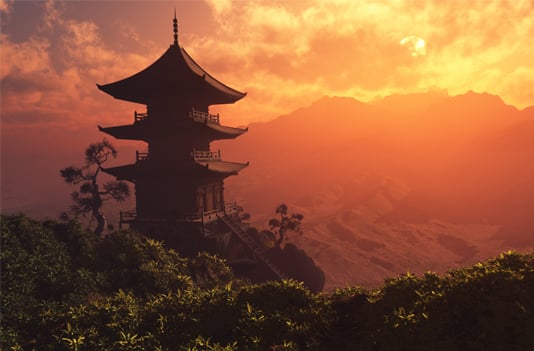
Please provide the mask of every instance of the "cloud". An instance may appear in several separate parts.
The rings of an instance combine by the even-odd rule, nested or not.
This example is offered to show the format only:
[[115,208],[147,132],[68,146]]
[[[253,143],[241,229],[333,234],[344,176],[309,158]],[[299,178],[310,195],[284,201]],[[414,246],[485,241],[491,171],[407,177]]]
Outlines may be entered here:
[[6,16],[11,10],[12,5],[14,2],[14,0],[0,0],[0,11],[4,13]]
[[[204,52],[218,53],[206,59],[207,66],[216,68],[224,76],[241,86],[248,85],[257,77],[262,77],[254,88],[275,94],[296,82],[301,82],[303,94],[314,94],[320,84],[324,95],[338,95],[352,91],[364,92],[361,98],[380,93],[419,91],[439,86],[458,94],[474,88],[500,94],[509,102],[520,105],[533,104],[526,95],[500,87],[500,82],[514,78],[519,86],[529,85],[528,78],[509,74],[515,70],[530,71],[534,64],[526,61],[510,63],[514,56],[534,57],[534,48],[530,43],[534,27],[534,5],[528,1],[477,1],[468,3],[435,1],[372,1],[328,1],[286,2],[254,1],[226,1],[223,7],[214,1],[210,2],[216,20],[221,29],[216,36],[192,45],[192,51],[205,58]],[[412,44],[410,51],[398,44],[402,38],[419,38]],[[417,47],[423,38],[426,45]]]
[[45,8],[45,15],[39,28],[28,40],[21,42],[12,42],[7,34],[1,33],[2,47],[2,64],[0,73],[2,88],[2,123],[11,125],[46,124],[52,125],[60,124],[65,128],[76,128],[81,124],[109,123],[114,120],[118,120],[124,112],[124,105],[117,104],[111,99],[104,99],[101,92],[96,89],[95,83],[105,83],[114,78],[119,79],[132,73],[132,67],[142,68],[149,63],[147,58],[134,53],[120,52],[106,46],[102,40],[99,28],[92,21],[77,21],[64,18],[60,4],[50,1],[43,4]]
[[[209,0],[208,4],[216,30],[180,33],[181,43],[199,64],[218,79],[239,90],[248,92],[248,97],[232,106],[214,106],[213,110],[229,111],[225,121],[243,123],[272,118],[325,95],[349,95],[361,100],[369,100],[378,95],[425,91],[440,86],[455,95],[469,90],[486,91],[501,95],[505,101],[523,107],[532,103],[534,48],[530,42],[534,34],[534,5],[529,1],[475,1],[470,3],[434,1],[318,1]],[[98,25],[94,21],[66,18],[63,4],[50,1],[44,3],[45,15],[37,32],[24,42],[11,41],[7,34],[2,34],[2,118],[9,123],[16,123],[23,109],[37,113],[44,111],[57,111],[57,117],[74,125],[78,123],[96,124],[129,123],[123,115],[136,107],[102,95],[95,87],[94,83],[107,83],[130,75],[146,67],[167,48],[149,46],[138,37],[143,28],[118,17],[115,27],[121,42],[107,43]],[[413,56],[414,42],[411,51],[399,44],[402,39],[411,37],[425,39],[425,55]],[[11,2],[3,1],[0,6],[9,10]],[[31,121],[30,114],[20,120]],[[45,119],[53,123],[53,114]]]

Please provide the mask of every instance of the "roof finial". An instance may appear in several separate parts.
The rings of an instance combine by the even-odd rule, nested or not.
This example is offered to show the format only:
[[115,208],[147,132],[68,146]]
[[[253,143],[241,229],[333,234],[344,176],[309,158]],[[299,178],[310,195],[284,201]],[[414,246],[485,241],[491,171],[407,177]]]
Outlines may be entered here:
[[176,13],[176,9],[175,7],[174,12],[173,26],[174,36],[174,45],[178,45],[178,27]]

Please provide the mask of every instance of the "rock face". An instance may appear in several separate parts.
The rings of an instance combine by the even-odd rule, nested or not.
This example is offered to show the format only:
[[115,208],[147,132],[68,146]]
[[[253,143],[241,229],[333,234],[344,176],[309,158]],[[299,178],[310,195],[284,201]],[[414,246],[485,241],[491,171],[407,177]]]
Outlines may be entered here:
[[255,226],[264,227],[277,205],[284,202],[295,212],[304,214],[303,236],[289,235],[289,242],[309,255],[325,273],[325,289],[343,287],[347,284],[378,285],[387,277],[406,272],[442,271],[481,260],[509,249],[527,250],[534,247],[534,166],[534,108],[520,111],[493,95],[470,93],[452,97],[441,93],[414,96],[397,96],[370,104],[347,98],[327,98],[270,122],[250,125],[248,134],[237,142],[223,146],[229,158],[250,159],[250,168],[236,180],[230,178],[226,184],[228,198],[238,200],[251,215]]
[[[478,261],[502,250],[506,246],[500,241],[491,239],[500,227],[492,224],[454,223],[425,216],[424,210],[404,208],[402,200],[391,196],[394,190],[398,191],[397,196],[401,196],[398,186],[392,189],[379,187],[365,199],[355,202],[344,202],[343,196],[333,197],[333,193],[341,191],[337,186],[329,195],[332,203],[345,203],[347,208],[337,209],[333,205],[331,211],[325,210],[326,204],[322,203],[320,209],[308,208],[309,213],[304,216],[308,219],[303,236],[291,236],[290,241],[307,253],[326,274],[325,289],[330,290],[336,287],[343,287],[348,283],[372,287],[380,285],[384,278],[408,272],[420,274],[429,270],[440,271]],[[382,183],[383,187],[396,186],[389,180]],[[323,214],[322,220],[315,220],[313,214]],[[366,188],[371,186],[367,183]]]
[[323,290],[325,283],[325,274],[315,263],[313,259],[303,250],[299,249],[293,244],[289,243],[284,246],[283,248],[277,247],[270,249],[266,254],[267,257],[278,266],[282,268],[284,273],[290,278],[303,282],[308,289],[313,292],[318,292]]

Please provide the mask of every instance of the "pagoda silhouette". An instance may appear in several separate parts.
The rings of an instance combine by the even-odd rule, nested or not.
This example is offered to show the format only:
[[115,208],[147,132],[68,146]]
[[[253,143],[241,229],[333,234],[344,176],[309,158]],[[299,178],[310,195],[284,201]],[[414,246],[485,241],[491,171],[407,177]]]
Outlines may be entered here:
[[163,55],[147,68],[127,78],[111,83],[97,86],[100,90],[118,99],[146,105],[146,112],[141,113],[135,112],[133,124],[98,128],[117,139],[138,140],[148,143],[148,152],[136,152],[136,163],[104,169],[105,172],[121,180],[135,183],[136,210],[120,213],[120,226],[127,226],[161,241],[188,257],[202,251],[216,253],[227,259],[231,264],[243,263],[262,266],[275,279],[284,277],[282,272],[265,257],[265,248],[245,231],[240,219],[241,208],[235,203],[225,203],[224,190],[224,179],[246,168],[248,164],[224,161],[221,157],[221,153],[210,149],[210,141],[236,138],[248,130],[221,125],[220,116],[209,113],[209,105],[234,103],[247,95],[218,81],[198,65],[178,42],[178,26],[175,12],[173,21],[174,41]]

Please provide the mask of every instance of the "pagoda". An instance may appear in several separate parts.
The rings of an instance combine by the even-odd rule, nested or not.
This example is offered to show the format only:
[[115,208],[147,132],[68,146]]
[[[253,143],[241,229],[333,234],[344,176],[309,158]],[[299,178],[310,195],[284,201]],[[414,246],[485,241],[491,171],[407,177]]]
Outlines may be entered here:
[[[135,183],[136,210],[128,212],[121,212],[120,225],[126,225],[163,241],[187,255],[202,250],[219,252],[228,250],[229,235],[245,236],[237,218],[240,208],[235,204],[226,204],[224,196],[224,179],[244,169],[249,164],[223,161],[220,151],[210,150],[210,142],[217,140],[236,138],[248,130],[221,125],[220,116],[209,113],[209,106],[217,104],[231,104],[241,99],[247,94],[236,90],[218,81],[197,64],[179,43],[176,13],[173,20],[174,41],[163,55],[147,68],[127,78],[112,83],[96,86],[102,91],[120,100],[146,105],[146,112],[135,112],[133,124],[98,128],[102,131],[118,139],[138,140],[148,143],[148,152],[136,152],[136,163],[105,169],[107,173],[121,180]],[[243,244],[248,238],[238,238]]]

